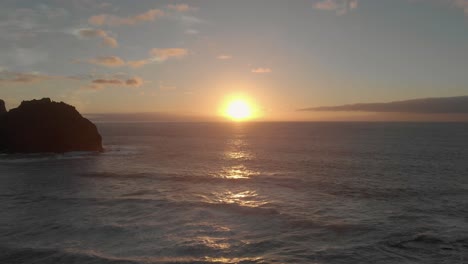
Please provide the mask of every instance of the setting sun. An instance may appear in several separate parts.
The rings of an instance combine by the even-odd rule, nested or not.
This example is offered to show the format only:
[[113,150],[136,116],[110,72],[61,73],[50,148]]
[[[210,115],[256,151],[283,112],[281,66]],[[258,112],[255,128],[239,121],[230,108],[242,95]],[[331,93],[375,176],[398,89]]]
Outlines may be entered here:
[[468,264],[468,0],[225,0],[0,0],[0,263],[29,264],[125,262],[135,264],[162,263],[386,263],[439,263]]
[[240,99],[235,99],[237,100],[230,101],[227,105],[225,112],[225,115],[230,118],[239,121],[249,119],[253,117],[253,112],[252,108],[247,101]]

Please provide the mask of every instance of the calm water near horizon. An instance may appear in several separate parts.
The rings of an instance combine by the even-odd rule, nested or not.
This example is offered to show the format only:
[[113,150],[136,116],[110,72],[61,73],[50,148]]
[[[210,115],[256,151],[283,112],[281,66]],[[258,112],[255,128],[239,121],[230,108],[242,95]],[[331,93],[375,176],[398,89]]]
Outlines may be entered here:
[[97,125],[104,139],[105,154],[73,153],[62,155],[0,155],[0,263],[291,263],[440,263],[455,264],[468,263],[468,123],[103,123]]

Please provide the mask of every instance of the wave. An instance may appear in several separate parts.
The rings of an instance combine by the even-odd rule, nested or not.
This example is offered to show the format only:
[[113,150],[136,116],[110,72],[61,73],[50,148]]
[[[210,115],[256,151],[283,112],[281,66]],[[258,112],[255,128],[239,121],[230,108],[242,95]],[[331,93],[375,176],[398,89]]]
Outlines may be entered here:
[[110,264],[135,264],[142,263],[136,260],[117,258],[106,256],[90,251],[86,252],[82,251],[70,251],[55,249],[19,248],[0,247],[0,263],[18,264],[39,263],[45,264],[60,263],[69,263]]
[[69,152],[62,154],[49,153],[21,154],[2,154],[0,157],[0,163],[29,163],[49,161],[62,160],[68,160],[79,159],[92,158],[97,156],[100,154],[97,152],[93,152],[82,151],[78,152]]
[[31,248],[19,248],[0,246],[0,263],[19,264],[33,264],[38,263],[45,264],[68,263],[106,264],[137,264],[186,263],[200,264],[205,263],[264,263],[262,259],[258,257],[207,257],[174,257],[170,256],[166,257],[118,257],[105,254],[91,250],[65,249]]
[[129,156],[139,154],[143,152],[147,147],[143,146],[121,145],[104,145],[104,152],[86,151],[78,151],[62,153],[59,154],[55,153],[42,153],[20,154],[16,154],[0,153],[0,163],[28,163],[49,161],[62,160],[82,159],[89,158],[95,158],[101,156]]
[[227,211],[246,216],[247,215],[270,216],[280,215],[281,213],[276,209],[272,207],[268,206],[243,206],[236,203],[222,203],[200,202],[183,202],[179,205],[186,206],[192,206],[202,208],[207,208],[214,209],[218,211]]
[[296,219],[292,218],[292,219],[288,221],[288,228],[293,229],[308,230],[312,229],[321,230],[327,230],[327,232],[333,232],[340,235],[344,235],[344,233],[364,233],[369,232],[375,230],[375,228],[371,226],[362,224],[357,224],[342,222],[336,222],[332,221],[324,222],[315,220],[305,219]]
[[110,156],[127,156],[139,154],[143,153],[146,150],[152,148],[148,146],[127,145],[104,145],[104,150],[103,155]]
[[396,240],[394,239],[387,242],[388,246],[401,249],[407,249],[409,250],[419,248],[430,248],[434,247],[446,250],[457,250],[462,248],[467,249],[468,247],[468,238],[459,238],[450,240],[434,234],[430,233],[421,233],[408,237],[404,236]]
[[149,178],[153,175],[145,173],[130,173],[126,174],[110,172],[93,172],[91,173],[83,173],[79,175],[80,177],[91,178],[107,178],[126,179],[145,178]]
[[281,174],[267,173],[244,178],[237,178],[223,177],[217,174],[200,174],[184,175],[177,173],[149,173],[145,172],[131,173],[101,172],[90,172],[78,175],[81,177],[96,178],[107,178],[130,179],[145,178],[157,181],[177,182],[196,183],[202,184],[209,183],[229,183],[229,182],[238,184],[241,183],[269,183],[274,184],[280,187],[296,189],[308,183],[303,180],[291,177],[281,177]]
[[[424,234],[419,234],[409,238],[402,237],[398,235],[390,240],[399,240],[400,242],[391,242],[387,239],[383,238],[382,240],[369,238],[364,241],[347,243],[339,246],[330,246],[318,247],[311,251],[307,244],[302,245],[305,247],[298,247],[296,251],[302,253],[294,255],[311,261],[304,263],[403,263],[444,263],[448,264],[457,263],[466,263],[467,255],[467,239],[450,240],[446,240],[434,235]],[[413,242],[415,244],[410,246]]]
[[[104,172],[92,172],[88,173],[85,173],[78,175],[82,177],[95,178],[106,178],[127,179],[146,178],[158,181],[165,181],[184,182],[203,183],[216,181],[237,180],[237,179],[221,178],[221,177],[190,175],[186,176],[174,173],[126,173]],[[238,179],[240,180],[247,180],[245,179]]]

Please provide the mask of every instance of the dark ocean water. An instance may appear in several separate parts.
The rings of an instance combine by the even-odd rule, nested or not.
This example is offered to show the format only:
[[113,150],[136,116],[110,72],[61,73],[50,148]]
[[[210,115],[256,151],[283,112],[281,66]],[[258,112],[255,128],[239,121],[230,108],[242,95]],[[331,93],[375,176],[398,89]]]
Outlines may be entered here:
[[298,263],[468,263],[468,124],[390,123],[210,123],[202,124],[161,123],[157,124],[98,124],[107,151],[103,154],[77,153],[62,155],[0,155],[0,263]]

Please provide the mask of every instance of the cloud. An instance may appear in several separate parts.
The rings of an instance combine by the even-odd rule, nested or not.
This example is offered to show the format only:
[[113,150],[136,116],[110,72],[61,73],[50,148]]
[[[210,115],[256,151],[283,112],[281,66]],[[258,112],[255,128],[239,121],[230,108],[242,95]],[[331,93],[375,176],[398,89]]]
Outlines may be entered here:
[[88,85],[82,86],[81,89],[84,90],[101,90],[105,88],[106,87],[100,84],[90,84]]
[[341,111],[354,112],[368,112],[391,113],[406,113],[429,114],[452,114],[459,113],[468,114],[468,96],[460,96],[456,97],[428,98],[401,101],[397,101],[386,103],[361,103],[336,106],[326,106],[301,109],[298,111],[316,111],[337,112]]
[[170,48],[162,49],[154,48],[149,51],[150,58],[139,60],[135,60],[129,61],[128,60],[127,65],[134,68],[138,68],[155,62],[164,62],[172,58],[179,59],[184,57],[188,55],[189,53],[190,52],[186,49],[180,48]]
[[92,25],[99,26],[107,25],[108,26],[133,25],[145,22],[150,22],[156,20],[156,19],[165,15],[164,11],[157,9],[151,9],[147,11],[133,16],[127,17],[121,17],[113,15],[107,14],[102,14],[93,16],[88,19],[88,23]]
[[99,29],[85,28],[81,29],[80,28],[77,32],[78,36],[85,38],[93,38],[98,37],[102,39],[102,44],[109,47],[114,47],[112,48],[118,47],[118,43],[116,39],[110,36],[109,36],[107,32]]
[[37,73],[26,73],[16,72],[4,71],[0,71],[0,84],[4,83],[15,84],[13,83],[22,84],[33,83],[52,79],[57,77],[55,77],[41,74]]
[[98,57],[86,60],[76,60],[76,62],[84,62],[97,65],[114,68],[119,67],[128,66],[134,68],[138,68],[142,67],[147,64],[152,63],[152,60],[150,59],[135,60],[127,61],[117,56],[100,56],[102,57]]
[[273,71],[269,68],[256,68],[251,70],[252,73],[261,74],[268,74],[272,72]]
[[[177,20],[187,26],[190,26],[196,24],[204,23],[205,21],[195,16],[187,14],[189,13],[187,12],[199,10],[198,9],[197,7],[193,7],[187,4],[170,4],[167,6],[168,12],[167,17]],[[185,34],[198,34],[198,31],[194,30],[190,30],[185,32],[187,33]],[[174,12],[169,12],[172,11]]]
[[151,61],[147,59],[142,59],[144,60],[139,60],[129,61],[128,60],[127,65],[133,68],[139,68],[145,66],[147,64],[151,63]]
[[154,57],[152,58],[158,61],[165,61],[172,58],[180,58],[184,57],[189,54],[187,49],[179,48],[173,48],[161,49],[155,48],[150,51],[150,55]]
[[118,85],[122,85],[125,83],[121,80],[113,79],[95,79],[97,80],[93,80],[92,83],[97,84],[101,84]]
[[143,83],[143,79],[142,79],[138,77],[133,77],[131,78],[126,80],[125,83],[128,86],[138,87],[142,85]]
[[193,10],[195,10],[195,8],[191,7],[187,4],[170,4],[169,6],[168,4],[168,9],[173,10],[180,12],[187,12]]
[[[187,49],[178,48],[174,48],[160,49],[155,48],[149,51],[150,57],[145,59],[137,60],[131,60],[127,61],[117,56],[104,56],[91,59],[85,61],[85,62],[93,64],[98,65],[109,67],[117,67],[128,66],[134,68],[139,68],[151,63],[160,62],[164,62],[172,58],[179,59],[188,55],[189,53]],[[83,62],[83,61],[77,60],[77,62]]]
[[217,56],[217,59],[222,60],[229,60],[233,58],[231,57],[233,56],[224,54],[222,55]]
[[319,1],[314,3],[314,8],[320,10],[335,11],[337,15],[342,15],[358,7],[358,0],[321,0]]
[[89,82],[88,84],[82,87],[82,89],[100,90],[110,86],[119,86],[133,88],[139,87],[145,83],[143,79],[137,76],[129,76],[126,74],[121,73],[110,75],[89,75],[67,76],[54,76],[33,72],[27,73],[2,70],[0,73],[0,85],[5,84],[29,84],[49,80],[66,80],[83,82],[84,81]]
[[120,67],[125,65],[126,64],[124,60],[123,61],[120,57],[114,56],[105,56],[103,57],[99,57],[88,60],[89,63],[99,65],[110,67]]
[[127,78],[128,79],[115,78],[119,76],[114,76],[114,78],[103,78],[93,79],[90,84],[83,87],[81,88],[86,89],[97,90],[101,90],[109,86],[119,86],[132,88],[136,88],[141,86],[144,82],[145,81],[141,78],[136,76]]

